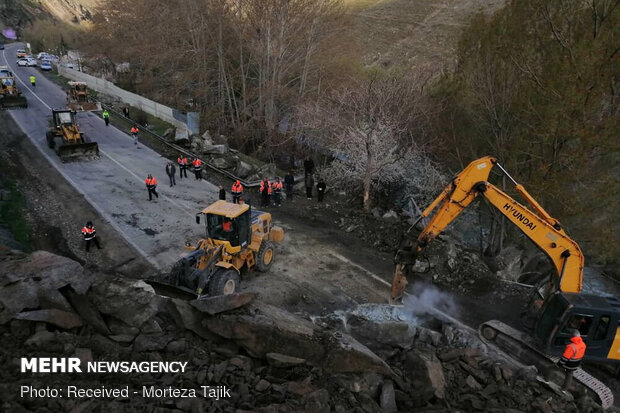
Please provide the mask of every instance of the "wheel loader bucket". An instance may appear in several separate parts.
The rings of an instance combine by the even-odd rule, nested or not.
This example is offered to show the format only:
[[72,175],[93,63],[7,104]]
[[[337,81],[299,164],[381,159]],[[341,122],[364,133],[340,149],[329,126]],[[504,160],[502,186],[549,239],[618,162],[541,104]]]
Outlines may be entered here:
[[58,155],[63,161],[67,161],[74,160],[81,158],[87,158],[89,157],[94,158],[99,156],[99,150],[97,142],[86,142],[88,143],[67,144],[61,145],[57,147],[56,151]]
[[0,109],[21,108],[27,108],[28,106],[25,96],[21,95],[5,95],[0,97]]

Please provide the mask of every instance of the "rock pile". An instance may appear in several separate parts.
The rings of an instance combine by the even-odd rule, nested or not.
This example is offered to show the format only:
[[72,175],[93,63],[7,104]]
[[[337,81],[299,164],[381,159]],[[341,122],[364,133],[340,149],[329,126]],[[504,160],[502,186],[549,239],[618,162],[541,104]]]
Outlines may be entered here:
[[[194,136],[190,137],[189,145],[189,149],[194,153],[200,154],[206,157],[206,161],[216,167],[230,172],[241,178],[247,178],[256,173],[257,169],[255,166],[241,159],[237,151],[229,148],[228,144],[228,140],[223,134],[213,138],[208,131],[201,136]],[[258,179],[250,179],[251,181]]]

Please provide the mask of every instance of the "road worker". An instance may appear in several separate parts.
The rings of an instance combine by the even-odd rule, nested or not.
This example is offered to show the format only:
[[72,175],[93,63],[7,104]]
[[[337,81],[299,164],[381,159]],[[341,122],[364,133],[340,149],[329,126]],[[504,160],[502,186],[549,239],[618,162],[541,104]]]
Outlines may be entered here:
[[284,176],[285,191],[287,200],[292,200],[293,196],[293,192],[295,183],[295,179],[292,171],[289,171],[285,177]]
[[228,218],[224,218],[224,220],[222,223],[222,227],[223,231],[227,232],[231,232],[232,230],[232,221]]
[[175,185],[176,185],[175,175],[176,173],[176,168],[174,164],[175,163],[169,162],[166,164],[165,171],[169,178],[171,187]]
[[158,199],[158,194],[156,190],[157,184],[157,180],[150,174],[149,173],[145,181],[148,192],[150,202],[152,198],[153,193]]
[[225,200],[226,198],[226,192],[223,186],[224,185],[219,185],[219,200]]
[[33,87],[36,87],[36,79],[34,75],[31,75],[29,79],[30,79],[30,82]]
[[572,336],[569,343],[566,346],[563,354],[558,363],[565,371],[565,379],[562,388],[566,392],[570,386],[574,372],[580,365],[586,350],[586,345],[581,336],[580,332],[576,329],[572,331]]
[[177,159],[177,163],[179,166],[179,173],[181,179],[184,175],[184,177],[187,178],[187,172],[188,162],[187,157],[179,155]]
[[90,243],[92,240],[99,250],[101,248],[97,238],[96,237],[96,231],[93,225],[92,221],[88,221],[81,231],[86,242],[86,244],[85,248],[88,253],[89,249]]
[[195,177],[198,180],[202,180],[202,161],[199,159],[197,158],[196,157],[192,163],[194,169]]
[[264,177],[260,185],[259,192],[261,195],[261,206],[265,207],[270,205],[270,199],[272,192],[272,186],[270,181],[265,177]]
[[136,126],[132,126],[132,127],[130,130],[130,132],[133,138],[135,146],[136,145],[138,144],[138,136],[139,130]]
[[240,199],[243,194],[243,186],[240,181],[241,180],[236,180],[233,184],[231,190],[232,195],[233,199],[233,203],[238,204]]
[[274,182],[272,185],[273,192],[274,198],[274,205],[278,207],[281,206],[281,202],[282,194],[283,184],[280,179],[280,177],[276,177]]
[[106,126],[110,126],[109,125],[110,119],[109,121],[110,116],[109,111],[108,113],[107,109],[104,109],[102,113],[102,117],[104,121]]

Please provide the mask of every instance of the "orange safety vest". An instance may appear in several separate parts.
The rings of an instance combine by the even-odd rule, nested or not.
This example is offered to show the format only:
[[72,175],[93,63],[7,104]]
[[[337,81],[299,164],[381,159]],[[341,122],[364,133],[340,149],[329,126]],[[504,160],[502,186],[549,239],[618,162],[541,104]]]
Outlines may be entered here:
[[[272,186],[270,182],[268,180],[267,183],[267,193],[270,195],[272,192]],[[261,194],[262,194],[265,188],[265,181],[261,181],[260,188],[259,190]]]
[[134,127],[132,127],[130,131],[131,131],[132,134],[137,134],[139,132],[138,128]]
[[231,191],[233,195],[241,195],[243,192],[243,186],[240,184],[233,183]]
[[85,240],[89,240],[95,237],[95,235],[96,231],[95,231],[94,227],[89,228],[85,226],[84,226],[81,231],[83,235]]
[[565,350],[562,356],[561,361],[565,368],[571,370],[576,369],[579,365],[584,356],[586,348],[586,344],[580,336],[576,337],[572,337],[570,340],[571,342],[566,345]]
[[147,186],[155,186],[157,185],[157,181],[156,178],[152,177],[154,178],[146,178],[145,182]]
[[177,157],[177,163],[182,166],[188,165],[187,164],[187,158],[183,158],[179,157],[178,159]]
[[224,221],[222,224],[222,229],[227,232],[230,232],[232,229],[232,221]]
[[277,181],[272,184],[272,185],[275,192],[278,193],[282,191],[283,187],[283,183],[278,181]]
[[193,166],[197,169],[201,167],[202,163],[200,159],[197,159],[193,161]]

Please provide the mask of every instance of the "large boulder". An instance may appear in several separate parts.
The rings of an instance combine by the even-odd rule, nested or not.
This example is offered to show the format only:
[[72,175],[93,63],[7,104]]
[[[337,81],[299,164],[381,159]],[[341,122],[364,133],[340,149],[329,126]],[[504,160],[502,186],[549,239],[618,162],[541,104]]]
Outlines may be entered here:
[[243,178],[247,177],[252,171],[254,168],[249,164],[241,160],[239,160],[235,171],[235,175],[240,177]]
[[202,152],[208,154],[226,154],[229,150],[228,146],[226,145],[220,145],[204,144],[202,148]]
[[127,324],[134,327],[139,327],[156,314],[162,306],[164,299],[156,294],[152,286],[140,280],[131,280],[116,278],[114,279],[103,279],[99,280],[93,284],[88,296],[91,301],[101,313],[111,316],[123,321]]
[[444,374],[442,364],[433,352],[417,349],[408,352],[405,361],[405,368],[408,373],[413,379],[417,394],[425,401],[435,397],[442,400],[445,396],[446,380]]
[[23,309],[54,308],[65,311],[72,311],[71,306],[59,291],[62,287],[70,286],[76,291],[84,293],[94,281],[92,275],[85,273],[81,265],[76,261],[44,251],[37,251],[23,258],[12,260],[5,260],[0,262],[0,324],[4,324]]

